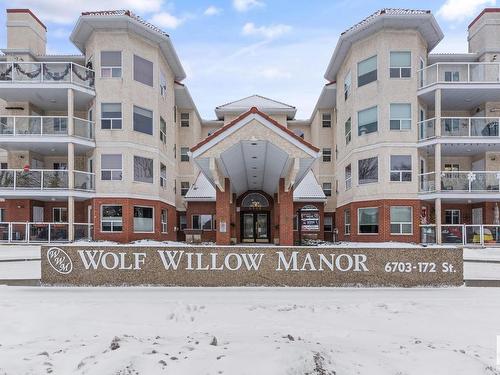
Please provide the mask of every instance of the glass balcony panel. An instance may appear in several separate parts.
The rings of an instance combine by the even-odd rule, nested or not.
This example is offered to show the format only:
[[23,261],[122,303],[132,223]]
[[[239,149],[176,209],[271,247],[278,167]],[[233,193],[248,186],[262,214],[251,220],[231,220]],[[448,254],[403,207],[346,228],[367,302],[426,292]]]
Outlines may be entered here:
[[43,173],[43,189],[68,189],[68,171],[62,170],[44,170]]
[[42,127],[44,135],[68,135],[68,121],[67,117],[42,117]]
[[500,244],[500,225],[484,225],[483,228],[483,244]]
[[468,244],[480,244],[482,243],[481,234],[481,225],[466,225],[465,228],[465,243]]
[[40,170],[33,170],[29,171],[19,170],[16,173],[16,189],[41,189],[42,173]]
[[72,82],[78,84],[82,86],[89,87],[93,88],[94,86],[95,73],[91,70],[79,65],[75,64],[73,64],[72,71]]
[[447,244],[463,244],[463,226],[461,225],[442,225],[441,230],[441,235],[442,243]]
[[95,186],[94,183],[95,179],[95,175],[92,173],[85,172],[81,171],[74,171],[74,184],[75,189],[80,190],[91,191],[95,190]]
[[436,229],[435,225],[421,225],[420,228],[420,233],[421,243],[426,244],[432,244],[436,243]]
[[423,140],[435,137],[435,119],[433,118],[418,123],[419,130],[418,137],[419,135],[419,140]]
[[442,136],[447,137],[465,137],[469,136],[469,118],[442,118],[441,120]]
[[50,238],[50,242],[67,242],[69,238],[68,235],[68,228],[70,226],[66,223],[50,223],[49,228]]
[[23,116],[15,117],[15,135],[40,135],[42,127],[42,117]]
[[13,170],[0,170],[0,189],[14,189],[14,185],[15,171]]
[[436,190],[435,187],[435,172],[428,172],[430,173],[420,174],[419,177],[419,191],[422,192],[431,192]]
[[9,223],[5,222],[0,222],[0,242],[8,242],[9,240],[9,230],[10,226]]
[[469,191],[469,181],[468,176],[469,172],[443,172],[441,178],[441,190],[446,191]]
[[77,241],[92,241],[93,237],[93,225],[91,224],[79,223],[75,223],[74,226],[74,240]]
[[48,242],[49,238],[49,224],[47,223],[29,223],[29,238],[30,242]]
[[27,239],[27,227],[26,223],[11,223],[11,241],[16,242],[25,242]]
[[0,62],[0,81],[12,81],[13,75],[13,63],[9,62]]
[[71,63],[43,63],[43,80],[46,82],[71,82]]
[[80,137],[93,140],[94,138],[94,123],[90,121],[84,119],[78,118],[74,118],[74,135]]
[[13,64],[13,71],[12,80],[18,82],[41,82],[43,73],[42,72],[42,64],[38,63],[21,62],[17,62]]
[[13,117],[9,117],[5,116],[7,117],[0,117],[0,136],[10,135],[14,135],[14,119]]

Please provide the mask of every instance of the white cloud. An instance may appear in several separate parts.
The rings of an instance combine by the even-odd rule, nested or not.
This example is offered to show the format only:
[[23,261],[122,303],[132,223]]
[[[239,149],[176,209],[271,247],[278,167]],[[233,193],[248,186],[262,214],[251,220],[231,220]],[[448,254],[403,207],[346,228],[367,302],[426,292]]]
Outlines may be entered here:
[[447,21],[457,22],[461,22],[465,20],[470,19],[476,15],[484,7],[488,6],[492,6],[496,4],[496,0],[446,0],[444,4],[440,7],[437,13],[438,16]]
[[239,12],[244,12],[252,8],[265,6],[264,5],[266,4],[262,1],[258,0],[233,0],[233,7]]
[[282,69],[282,68],[273,67],[269,67],[261,70],[258,74],[263,77],[269,79],[286,79],[291,78],[291,73]]
[[180,18],[173,15],[167,12],[161,12],[153,15],[153,17],[148,21],[150,22],[156,26],[163,28],[172,29],[174,29],[181,25],[185,20],[184,18]]
[[217,15],[221,13],[222,11],[222,9],[218,8],[215,6],[211,5],[204,11],[204,15],[209,16]]
[[280,24],[273,25],[267,26],[261,26],[257,27],[254,23],[249,22],[244,25],[242,31],[243,35],[254,36],[258,36],[263,37],[267,39],[273,39],[287,33],[291,31],[292,27],[288,25]]
[[164,0],[87,0],[83,1],[67,0],[9,0],[9,7],[16,8],[28,8],[32,10],[42,22],[51,22],[61,24],[73,24],[80,14],[85,11],[111,10],[118,9],[128,9],[136,13],[148,14],[160,11]]

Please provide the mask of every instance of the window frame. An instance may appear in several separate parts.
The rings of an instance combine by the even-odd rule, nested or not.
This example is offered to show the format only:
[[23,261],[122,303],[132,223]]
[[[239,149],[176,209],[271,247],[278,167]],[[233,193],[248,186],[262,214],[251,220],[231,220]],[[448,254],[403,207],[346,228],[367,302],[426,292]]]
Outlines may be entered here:
[[[323,182],[321,187],[322,187],[323,192],[327,198],[332,196],[332,189],[333,187],[331,182]],[[325,185],[330,185],[330,187],[329,188],[325,188]]]
[[332,162],[332,149],[330,148],[323,148],[322,151],[322,162]]
[[[411,131],[412,127],[412,108],[411,103],[390,103],[390,108],[389,112],[390,116],[389,122],[390,120],[389,127],[390,131]],[[396,106],[397,105],[402,105],[409,106],[410,110],[410,117],[408,118],[393,118],[392,115],[392,106]],[[398,121],[399,125],[399,128],[393,128],[392,123],[394,121]],[[404,127],[402,127],[402,123],[405,121],[409,121],[409,126],[408,128]]]
[[[346,147],[352,140],[352,120],[350,116],[345,122],[344,125],[344,129],[345,135]],[[347,132],[347,124],[349,124],[349,129]]]
[[[110,204],[102,204],[100,207],[100,232],[109,233],[119,233],[123,232],[123,207],[122,205]],[[121,209],[121,213],[120,220],[103,220],[103,212],[105,207],[120,207]],[[111,224],[111,230],[108,231],[103,229],[103,223],[106,222],[110,222]],[[120,222],[121,230],[114,230],[114,223],[116,222]]]
[[[390,161],[390,181],[393,182],[412,182],[413,178],[412,169],[413,168],[412,157],[411,155],[392,155],[391,153],[389,163]],[[393,169],[393,165],[392,158],[395,157],[408,157],[410,161],[410,169],[408,170],[403,170]],[[409,173],[410,177],[410,179],[408,180],[404,180],[402,175],[406,173]],[[399,179],[393,179],[393,174],[397,174],[399,175]]]
[[[101,50],[99,55],[100,71],[100,78],[109,79],[115,79],[119,78],[121,79],[123,75],[123,51],[121,50]],[[102,53],[104,52],[119,52],[120,54],[120,65],[118,66],[107,66],[102,64]],[[104,70],[108,68],[111,74],[110,76],[103,76],[103,70]],[[118,69],[120,71],[120,75],[118,76],[113,76],[113,73],[114,69]]]
[[[323,112],[321,116],[322,126],[322,128],[331,128],[332,126],[332,121],[333,117],[331,112]],[[325,119],[325,116],[329,116],[330,117],[329,119]]]
[[[100,157],[100,175],[101,181],[122,181],[123,179],[123,154],[101,154]],[[116,156],[119,155],[120,157],[121,163],[121,167],[120,169],[114,168],[102,168],[103,160],[103,156]],[[108,180],[107,178],[103,178],[103,172],[110,172],[110,177]],[[113,175],[118,172],[119,172],[119,178],[113,178]]]
[[[459,209],[445,209],[445,216],[444,225],[460,225],[461,219],[461,210]],[[446,221],[448,212],[449,214],[450,212],[451,223],[447,223]],[[454,214],[458,214],[458,221],[457,223],[453,223],[454,219]]]
[[[155,211],[154,206],[140,205],[133,205],[132,226],[133,233],[154,233],[155,231]],[[151,231],[139,231],[135,229],[135,208],[147,208],[152,210],[152,214],[151,218],[152,222],[152,227]]]
[[344,101],[346,101],[350,95],[351,94],[352,86],[352,74],[351,70],[349,70],[344,77]]
[[[152,136],[154,135],[154,111],[146,108],[135,105],[133,105],[132,112],[132,117],[133,131],[143,134],[149,135]],[[151,133],[147,132],[144,132],[140,130],[136,129],[136,122],[134,118],[134,117],[136,113],[135,109],[137,108],[141,110],[151,112]],[[144,116],[139,114],[137,115],[141,116],[146,117]]]
[[[180,161],[183,162],[189,162],[190,160],[190,158],[188,154],[189,152],[190,147],[181,146],[180,149]],[[183,155],[183,151],[187,151],[184,153]]]
[[[180,127],[186,128],[184,127],[190,127],[191,118],[190,113],[191,112],[181,112],[179,118],[180,116]],[[183,120],[183,115],[187,115],[187,120],[185,117]],[[184,124],[188,123],[187,124],[187,125]]]
[[[370,107],[357,111],[357,120],[358,136],[362,136],[378,132],[378,121],[379,117],[378,106],[376,105],[371,107]],[[374,122],[368,123],[361,125],[360,122],[359,117],[361,113],[369,111],[375,109],[376,115],[376,121]],[[375,124],[375,130],[369,131],[366,130],[368,125],[372,128],[373,124]],[[365,127],[365,128],[364,132],[362,132],[361,127]]]
[[[115,103],[107,102],[103,102],[101,103],[100,114],[100,125],[101,130],[122,130],[123,128],[123,105],[121,102]],[[110,104],[116,105],[119,104],[120,106],[120,111],[121,117],[103,117],[103,112],[104,114],[103,107],[104,105],[108,105]],[[107,120],[110,121],[110,127],[108,128],[104,128],[103,125],[103,120]],[[119,127],[115,127],[114,124],[119,122]]]
[[166,144],[166,131],[167,127],[166,122],[163,118],[164,117],[160,116],[160,127],[159,131],[160,135],[160,139],[161,143]]
[[[345,190],[347,191],[351,189],[352,187],[352,163],[347,164],[344,169],[345,185]],[[350,173],[348,177],[347,173],[347,170],[349,167]]]
[[[53,207],[52,210],[52,222],[57,223],[68,223],[68,211],[67,207]],[[63,212],[66,212],[66,221],[63,221],[62,218],[63,216]],[[56,220],[56,211],[60,212],[59,213],[59,220]]]
[[[357,218],[358,228],[358,235],[379,235],[380,225],[380,211],[379,207],[361,207],[357,209],[357,214],[358,214]],[[371,224],[361,224],[360,216],[361,218],[360,212],[363,210],[370,210],[368,209],[373,209],[377,210],[377,222],[376,227],[377,225],[377,231],[375,232],[361,232],[361,226],[371,226]]]
[[[132,77],[133,81],[140,83],[146,86],[154,88],[154,62],[140,56],[136,54],[133,54],[132,61]],[[151,84],[138,80],[136,76],[135,71],[136,57],[139,59],[143,60],[151,64],[152,68],[151,77]]]
[[[460,82],[460,71],[458,70],[449,70],[444,72],[444,82]],[[451,75],[450,76],[450,80],[446,79],[447,74]]]
[[[378,162],[378,156],[373,156],[375,157],[370,157],[363,159],[358,159],[358,185],[365,185],[374,183],[378,183],[379,179]],[[371,159],[376,159],[376,171],[377,177],[375,181],[362,182],[362,180],[360,174],[360,162],[366,161]],[[365,180],[367,179],[362,179]]]
[[[390,206],[390,234],[393,235],[405,235],[409,236],[413,235],[413,207],[411,206]],[[398,221],[394,221],[393,223],[392,216],[392,209],[395,208],[409,208],[410,210],[410,222]],[[406,225],[410,225],[411,231],[408,233],[403,232],[403,226]],[[393,232],[392,227],[394,225],[398,225],[399,227],[399,232]]]
[[[180,190],[180,192],[181,196],[185,196],[189,190],[191,186],[189,181],[181,181]],[[182,184],[187,184],[187,188],[182,186],[184,185]]]
[[160,217],[161,233],[168,233],[168,210],[163,208],[160,211]]
[[[378,58],[377,54],[362,60],[357,63],[357,78],[358,88],[377,81],[378,79]],[[375,58],[375,69],[366,73],[362,75],[359,74],[359,65],[373,58]],[[361,77],[365,77],[371,74],[373,74],[373,72],[375,72],[374,77],[369,78],[367,78],[372,80],[370,80],[365,82],[361,82],[360,79]]]
[[[324,216],[323,219],[323,231],[326,232],[333,232],[333,217],[331,216]],[[329,223],[326,222],[329,221]]]
[[[160,162],[160,186],[164,189],[166,189],[167,185],[167,168],[165,163]],[[165,173],[165,175],[163,175],[163,170]],[[163,167],[165,168],[162,168]]]
[[[197,230],[208,231],[212,231],[215,229],[214,222],[214,215],[210,214],[195,214],[191,215],[191,228]],[[208,218],[206,217],[210,217],[210,228],[208,229],[204,229],[203,227],[208,221],[203,222],[202,219],[203,217]],[[199,224],[199,228],[195,228],[194,225],[194,218],[198,216]]]
[[349,236],[350,236],[351,232],[351,210],[349,209],[345,209],[344,212],[344,235]]
[[[412,60],[411,51],[390,51],[389,56],[389,78],[392,79],[411,79],[412,73]],[[391,58],[393,53],[406,53],[410,55],[410,66],[393,66],[392,63]],[[404,69],[408,69],[409,71],[409,75],[407,76],[402,76],[403,70]],[[398,76],[394,76],[392,75],[393,71],[398,71]]]
[[[151,158],[137,155],[133,155],[133,181],[137,183],[142,183],[153,184],[154,182],[154,158]],[[151,181],[147,181],[139,180],[136,179],[136,159],[140,159],[150,160],[152,165],[151,170],[152,172]]]

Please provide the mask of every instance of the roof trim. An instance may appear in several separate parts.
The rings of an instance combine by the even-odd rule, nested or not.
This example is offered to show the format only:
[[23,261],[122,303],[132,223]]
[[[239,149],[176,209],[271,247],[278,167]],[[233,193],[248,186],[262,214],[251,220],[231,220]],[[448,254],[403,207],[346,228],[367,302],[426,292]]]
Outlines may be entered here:
[[270,117],[255,107],[252,108],[239,116],[228,124],[217,130],[212,134],[191,148],[190,151],[193,152],[197,150],[217,137],[232,127],[239,123],[244,119],[252,114],[256,114],[260,116],[275,126],[280,130],[284,132],[295,140],[299,142],[303,145],[317,153],[321,150],[302,138],[298,136],[293,132]]
[[30,9],[24,8],[25,9],[17,8],[9,8],[11,9],[6,9],[6,13],[26,13],[30,15],[47,31],[47,27],[44,24]]
[[479,15],[477,15],[473,21],[468,25],[468,29],[470,29],[484,14],[489,13],[495,13],[500,12],[500,8],[496,7],[496,8],[491,7],[489,8],[484,8]]

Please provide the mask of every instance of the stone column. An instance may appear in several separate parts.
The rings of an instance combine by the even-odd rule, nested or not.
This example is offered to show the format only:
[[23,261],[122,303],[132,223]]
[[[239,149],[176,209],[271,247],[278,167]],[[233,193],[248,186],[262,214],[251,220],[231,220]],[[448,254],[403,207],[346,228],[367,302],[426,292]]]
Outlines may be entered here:
[[279,235],[280,245],[285,246],[291,246],[294,244],[293,233],[293,219],[294,215],[293,200],[293,188],[289,189],[289,191],[285,191],[285,179],[280,177],[279,184],[278,192],[279,206]]
[[221,191],[219,187],[216,187],[216,218],[217,222],[216,243],[218,245],[231,245],[231,200],[231,190],[230,181],[227,177],[224,180],[224,191]]
[[436,198],[435,201],[435,214],[436,234],[436,241],[437,245],[442,243],[441,232],[441,221],[442,215],[441,202],[441,198]]

